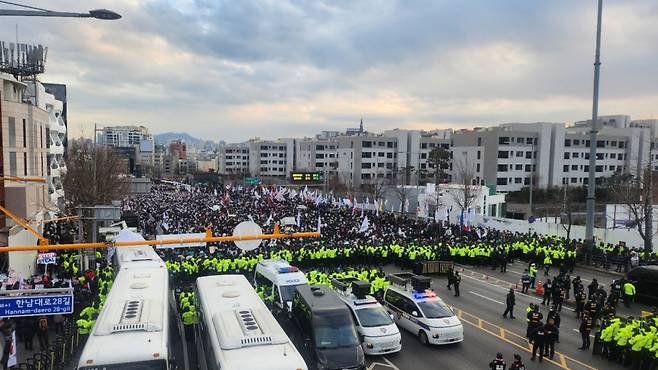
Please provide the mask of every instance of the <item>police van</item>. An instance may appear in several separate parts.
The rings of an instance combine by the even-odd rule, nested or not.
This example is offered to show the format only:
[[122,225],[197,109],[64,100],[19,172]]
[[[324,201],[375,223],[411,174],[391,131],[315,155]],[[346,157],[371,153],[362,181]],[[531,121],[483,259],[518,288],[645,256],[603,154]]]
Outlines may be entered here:
[[443,302],[430,287],[431,281],[429,277],[407,273],[396,273],[386,276],[390,283],[384,294],[384,305],[389,313],[393,314],[396,325],[418,336],[421,343],[439,345],[463,342],[463,328],[462,324],[452,309]]
[[286,261],[282,259],[270,259],[266,260],[261,260],[256,266],[253,284],[257,289],[261,288],[265,289],[265,302],[272,302],[271,309],[277,313],[286,312],[290,312],[292,302],[295,292],[295,287],[299,285],[308,285],[308,281],[303,273],[296,267],[291,265]]
[[401,335],[392,317],[376,299],[368,294],[370,291],[370,283],[354,278],[344,278],[342,279],[332,279],[332,284],[339,297],[348,307],[351,310],[361,342],[362,347],[366,355],[380,355],[398,352],[401,350]]

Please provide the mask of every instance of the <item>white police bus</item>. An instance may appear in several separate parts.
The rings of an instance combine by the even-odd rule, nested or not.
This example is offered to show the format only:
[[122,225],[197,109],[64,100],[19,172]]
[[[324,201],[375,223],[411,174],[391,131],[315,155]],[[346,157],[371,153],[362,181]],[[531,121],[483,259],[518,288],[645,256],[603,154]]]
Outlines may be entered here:
[[196,282],[196,308],[199,318],[196,328],[195,341],[197,345],[198,367],[203,370],[262,369],[300,370],[308,369],[302,357],[278,323],[258,296],[244,275],[218,275],[198,278]]
[[361,342],[362,347],[366,355],[379,355],[398,352],[401,350],[401,335],[393,319],[393,315],[389,314],[379,302],[373,297],[367,294],[370,292],[370,283],[354,278],[343,278],[341,279],[332,279],[332,285],[337,292],[339,297],[347,306],[351,310]]
[[[168,303],[169,293],[168,274],[165,264],[150,246],[116,248],[115,261],[119,261],[118,271],[105,303],[88,338],[78,363],[78,370],[109,370],[113,369],[142,370],[167,370],[169,366],[169,307]],[[122,230],[116,240],[121,241],[144,239],[127,230]]]
[[443,302],[430,287],[431,278],[410,273],[396,273],[386,276],[391,283],[384,293],[384,305],[389,312],[394,315],[395,322],[400,327],[418,336],[421,343],[439,345],[463,342],[463,325],[450,307]]
[[277,313],[286,312],[290,312],[295,291],[295,287],[299,285],[309,284],[303,272],[296,267],[291,265],[286,261],[281,259],[260,260],[255,268],[253,285],[257,288],[264,288],[266,293],[264,301],[268,302],[270,297],[272,298],[272,310]]

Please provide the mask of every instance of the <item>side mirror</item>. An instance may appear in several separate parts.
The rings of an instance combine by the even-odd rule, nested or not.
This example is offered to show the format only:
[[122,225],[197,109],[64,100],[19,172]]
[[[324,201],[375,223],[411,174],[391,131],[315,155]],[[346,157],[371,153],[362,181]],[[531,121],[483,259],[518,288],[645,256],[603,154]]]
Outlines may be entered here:
[[412,311],[412,316],[417,317],[419,317],[419,315],[417,311]]
[[290,301],[286,301],[287,309],[290,314],[292,311],[292,302]]

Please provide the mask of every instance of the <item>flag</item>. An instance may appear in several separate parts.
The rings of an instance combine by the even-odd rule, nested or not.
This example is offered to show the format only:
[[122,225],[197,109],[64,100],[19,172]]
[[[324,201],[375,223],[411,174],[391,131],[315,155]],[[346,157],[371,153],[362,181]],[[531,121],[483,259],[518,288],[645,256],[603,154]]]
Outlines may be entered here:
[[319,232],[321,232],[321,219],[320,215],[318,215],[317,230]]
[[296,220],[296,226],[299,228],[301,224],[301,215],[299,209],[298,212]]
[[362,203],[361,212],[361,217],[365,216],[364,215],[364,210],[365,204]]
[[216,198],[217,194],[217,189],[214,189],[214,195]]
[[363,233],[367,231],[368,230],[370,225],[367,217],[368,216],[364,217],[359,230],[359,233]]
[[265,226],[269,226],[273,218],[272,214],[270,214],[268,218],[264,224]]
[[408,213],[409,207],[409,200],[407,199],[405,199],[404,209],[405,213]]

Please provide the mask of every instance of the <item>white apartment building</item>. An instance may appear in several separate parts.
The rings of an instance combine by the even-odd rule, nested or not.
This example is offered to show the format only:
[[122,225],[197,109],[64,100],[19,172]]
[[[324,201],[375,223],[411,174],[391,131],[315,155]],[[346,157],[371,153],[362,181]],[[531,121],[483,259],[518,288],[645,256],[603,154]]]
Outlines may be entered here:
[[339,145],[336,141],[312,139],[307,138],[296,141],[296,150],[295,165],[297,170],[302,171],[318,171],[327,174],[335,173],[338,167],[337,150]]
[[356,187],[365,184],[383,181],[387,179],[392,179],[399,175],[398,160],[398,139],[394,137],[379,135],[367,134],[362,136],[342,136],[335,139],[338,144],[337,154],[338,162],[337,173],[338,181],[352,187]]
[[288,177],[290,173],[295,169],[295,139],[262,140],[258,139],[249,141],[249,173],[254,176]]
[[139,145],[144,138],[149,138],[153,141],[152,137],[149,133],[148,128],[141,126],[105,126],[102,130],[99,136],[99,144],[122,148],[131,147],[135,145]]
[[218,155],[218,173],[222,175],[249,174],[249,147],[248,143],[240,143],[238,144],[228,144],[220,147]]

